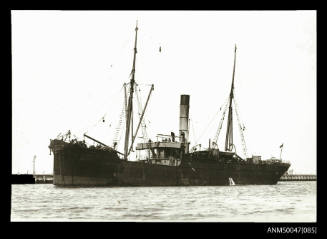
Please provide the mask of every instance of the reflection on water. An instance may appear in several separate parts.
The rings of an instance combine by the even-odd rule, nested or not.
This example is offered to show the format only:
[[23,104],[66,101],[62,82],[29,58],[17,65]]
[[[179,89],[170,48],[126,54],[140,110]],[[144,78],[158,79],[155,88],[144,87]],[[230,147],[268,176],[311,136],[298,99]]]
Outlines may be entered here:
[[276,185],[223,186],[170,187],[119,187],[67,188],[57,187],[51,184],[12,185],[11,221],[205,221],[228,222],[316,222],[316,182],[280,182]]

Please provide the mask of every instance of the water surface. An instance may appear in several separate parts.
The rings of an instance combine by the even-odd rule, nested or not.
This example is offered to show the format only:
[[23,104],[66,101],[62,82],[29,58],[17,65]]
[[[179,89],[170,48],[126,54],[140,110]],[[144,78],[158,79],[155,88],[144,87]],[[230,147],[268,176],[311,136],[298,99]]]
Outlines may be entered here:
[[12,185],[11,221],[192,221],[237,222],[316,222],[316,182],[310,182],[280,182],[276,185],[223,186],[153,187],[114,187],[64,188],[55,186],[51,184],[36,184]]

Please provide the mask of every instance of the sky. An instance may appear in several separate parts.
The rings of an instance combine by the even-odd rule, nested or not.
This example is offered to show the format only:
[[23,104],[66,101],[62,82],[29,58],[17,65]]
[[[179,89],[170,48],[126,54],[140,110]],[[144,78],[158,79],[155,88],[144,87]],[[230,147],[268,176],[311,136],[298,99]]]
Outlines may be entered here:
[[[48,147],[50,140],[69,130],[80,140],[85,133],[111,146],[119,123],[124,98],[123,83],[128,82],[132,66],[136,19],[139,23],[135,79],[139,86],[141,102],[143,107],[152,83],[154,87],[145,114],[148,135],[154,141],[157,134],[178,133],[180,94],[190,94],[190,138],[191,146],[199,144],[205,149],[216,134],[222,114],[221,108],[228,97],[232,79],[234,45],[237,45],[235,81],[235,97],[241,124],[245,126],[244,134],[248,155],[261,155],[263,159],[280,156],[280,144],[284,145],[281,158],[291,163],[291,168],[296,173],[316,173],[316,11],[310,11],[30,11],[12,11],[12,173],[31,173],[33,169],[33,156],[36,156],[35,173],[53,173],[53,158]],[[244,157],[236,116],[234,116],[234,140],[237,154]],[[226,117],[218,141],[219,148],[223,150],[226,128]],[[118,135],[121,139],[118,148],[122,152],[124,131],[120,130]],[[134,129],[139,121],[135,120]],[[143,136],[140,129],[138,136]],[[134,106],[137,110],[137,100]]]

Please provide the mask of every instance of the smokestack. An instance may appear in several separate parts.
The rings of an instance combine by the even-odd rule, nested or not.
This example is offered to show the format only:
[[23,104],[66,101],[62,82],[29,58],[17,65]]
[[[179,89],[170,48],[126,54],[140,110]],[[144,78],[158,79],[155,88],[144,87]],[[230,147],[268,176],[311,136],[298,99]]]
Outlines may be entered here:
[[[188,143],[189,137],[189,124],[188,126],[189,120],[189,106],[190,96],[188,95],[181,95],[180,108],[180,114],[179,129],[179,133],[180,141],[184,140],[180,137],[182,137],[182,133],[184,133],[185,139],[186,140],[182,142]],[[188,153],[188,145],[187,143],[186,150]]]
[[35,165],[36,155],[34,155],[33,160],[33,175],[35,175]]

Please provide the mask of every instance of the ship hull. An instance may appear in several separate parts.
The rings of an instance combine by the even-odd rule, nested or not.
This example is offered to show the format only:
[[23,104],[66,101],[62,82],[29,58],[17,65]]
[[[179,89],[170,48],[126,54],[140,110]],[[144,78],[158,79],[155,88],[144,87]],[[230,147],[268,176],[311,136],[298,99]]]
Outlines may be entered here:
[[234,181],[236,185],[263,184],[276,184],[280,178],[289,168],[289,164],[281,163],[271,165],[265,164],[253,164],[245,162],[236,162],[230,163],[208,160],[206,162],[190,160],[186,157],[179,166],[172,166],[153,164],[137,161],[125,161],[119,158],[116,153],[110,152],[86,149],[82,149],[78,147],[73,147],[68,144],[54,147],[54,177],[53,184],[59,186],[210,186],[229,185],[230,178]]

